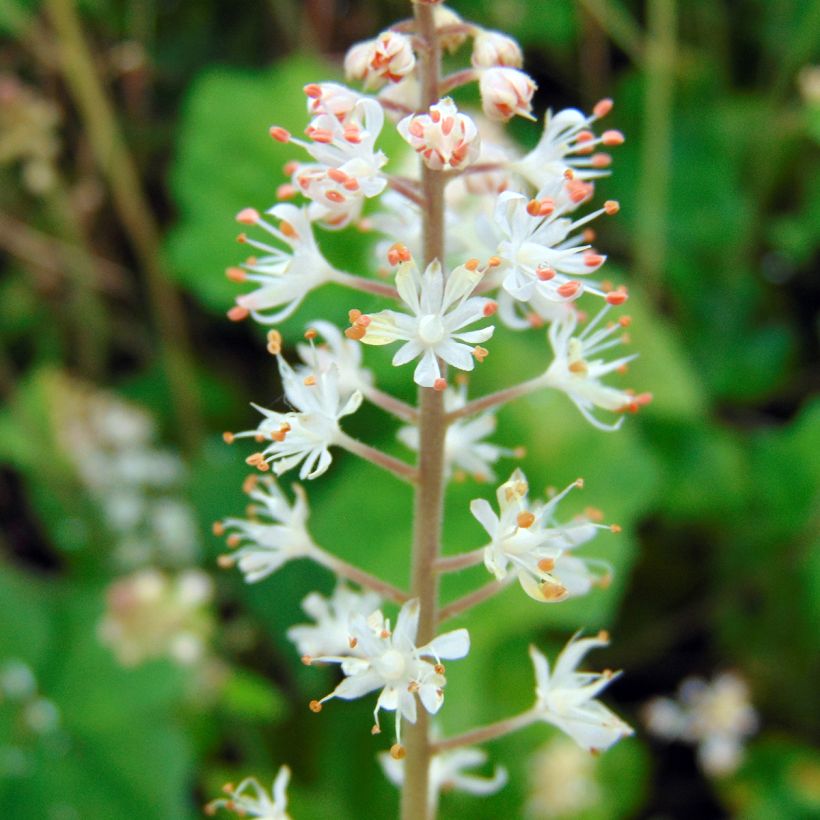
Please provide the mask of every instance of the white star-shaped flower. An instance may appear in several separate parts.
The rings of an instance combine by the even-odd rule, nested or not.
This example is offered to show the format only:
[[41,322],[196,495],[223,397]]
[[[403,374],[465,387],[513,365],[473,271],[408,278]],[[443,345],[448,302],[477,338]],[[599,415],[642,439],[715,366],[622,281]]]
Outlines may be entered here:
[[360,646],[350,647],[350,621],[353,616],[369,616],[381,607],[381,600],[378,595],[372,592],[356,592],[341,582],[328,599],[316,592],[310,593],[302,602],[302,609],[316,623],[310,624],[302,624],[291,627],[287,632],[287,637],[295,644],[300,655],[307,658],[332,655],[358,655],[361,651]]
[[248,494],[255,503],[252,507],[252,514],[248,519],[228,518],[214,527],[220,534],[227,533],[229,546],[239,550],[226,556],[225,564],[238,565],[248,583],[254,583],[268,577],[288,561],[307,556],[314,545],[306,529],[306,524],[309,512],[306,495],[300,485],[292,485],[296,501],[291,505],[283,491],[271,476],[260,477],[254,476],[249,480],[250,488]]
[[220,807],[232,812],[241,817],[259,818],[259,820],[291,820],[287,812],[287,798],[286,791],[290,776],[290,769],[284,764],[280,769],[273,783],[270,797],[255,778],[246,778],[236,788],[229,784],[223,788],[227,796],[210,802],[205,809],[206,814],[213,816]]
[[316,320],[308,325],[317,331],[323,342],[316,345],[300,343],[296,345],[297,353],[306,365],[297,369],[298,376],[305,376],[317,371],[327,372],[335,366],[338,371],[338,387],[340,395],[345,398],[372,385],[374,380],[373,373],[362,366],[362,350],[359,344],[349,339],[332,323],[322,320]]
[[458,629],[439,636],[424,646],[415,645],[419,619],[419,600],[413,599],[403,604],[397,619],[395,630],[391,632],[389,621],[384,621],[377,612],[368,619],[361,615],[351,618],[350,640],[359,652],[359,656],[320,656],[313,659],[319,662],[339,663],[346,677],[333,692],[311,705],[314,710],[320,709],[322,703],[332,698],[355,699],[381,688],[374,712],[375,724],[379,726],[378,712],[382,709],[396,712],[396,739],[400,742],[401,718],[415,724],[417,714],[416,693],[424,708],[431,714],[437,713],[443,702],[443,689],[446,683],[441,659],[461,659],[469,652],[469,636],[466,629]]
[[551,673],[549,663],[545,656],[534,647],[530,646],[530,655],[533,662],[536,678],[536,701],[535,710],[541,719],[556,726],[567,734],[578,744],[589,751],[604,751],[620,739],[633,733],[631,728],[595,698],[618,674],[607,671],[602,673],[578,672],[576,668],[586,653],[592,649],[608,645],[608,638],[604,633],[594,638],[583,638],[573,637],[558,657]]
[[405,342],[393,357],[393,366],[399,366],[421,356],[414,373],[414,381],[421,386],[443,389],[447,386],[438,359],[459,369],[469,371],[474,368],[474,354],[483,354],[483,350],[472,346],[491,338],[494,328],[490,326],[472,331],[462,331],[465,327],[493,314],[496,308],[495,302],[484,298],[470,296],[483,275],[477,265],[462,265],[452,270],[446,280],[438,259],[431,262],[422,275],[408,253],[408,259],[399,264],[396,276],[396,284],[400,297],[412,311],[412,315],[386,310],[376,314],[362,315],[350,330],[363,330],[354,336],[366,344],[383,345],[398,341]]
[[257,289],[236,299],[237,307],[228,315],[236,319],[244,318],[249,312],[259,323],[270,324],[284,320],[294,312],[309,291],[334,279],[335,270],[324,258],[317,245],[307,210],[282,202],[266,212],[280,221],[278,227],[265,220],[253,209],[244,209],[236,218],[244,224],[259,226],[288,248],[287,250],[240,235],[241,241],[263,252],[264,256],[254,257],[240,267],[229,268],[226,275],[234,281],[258,283]]
[[362,394],[357,390],[343,401],[339,391],[339,372],[335,365],[304,377],[296,373],[280,355],[279,369],[286,398],[295,411],[283,413],[252,405],[265,416],[256,429],[237,433],[235,437],[251,437],[271,443],[247,459],[248,463],[264,471],[270,463],[278,476],[302,462],[299,474],[301,479],[313,479],[325,473],[332,461],[329,447],[338,443],[342,434],[338,423],[341,418],[356,411],[362,402]]

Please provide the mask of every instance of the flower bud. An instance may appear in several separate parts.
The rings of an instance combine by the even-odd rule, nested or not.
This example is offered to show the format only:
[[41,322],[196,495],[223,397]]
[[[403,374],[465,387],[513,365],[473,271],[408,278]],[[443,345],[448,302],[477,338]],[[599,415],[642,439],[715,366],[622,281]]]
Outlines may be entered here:
[[304,91],[308,97],[308,110],[311,115],[316,115],[325,113],[335,117],[341,122],[347,120],[361,96],[350,88],[336,83],[325,82],[306,85]]
[[484,70],[481,74],[479,84],[483,111],[489,119],[507,121],[516,114],[530,119],[534,119],[531,114],[531,100],[536,88],[534,81],[526,74],[518,69],[507,67],[496,67]]
[[477,68],[490,68],[498,66],[504,66],[516,68],[521,68],[523,64],[523,55],[519,45],[515,40],[508,36],[499,32],[482,30],[474,39],[473,50],[471,60],[473,66]]
[[[443,28],[451,26],[455,26],[463,23],[462,18],[455,12],[446,6],[440,5],[433,10],[434,21],[437,31]],[[441,48],[452,54],[466,41],[468,35],[466,31],[460,31],[458,32],[449,32],[439,35],[439,41]]]
[[363,82],[365,88],[374,88],[382,85],[385,81],[398,82],[412,72],[415,66],[415,58],[409,38],[401,33],[387,30],[374,39],[354,45],[347,53],[344,63],[345,72],[348,79],[355,79]]
[[459,112],[456,106],[450,98],[445,98],[429,108],[429,114],[412,115],[405,118],[398,124],[397,128],[402,137],[420,154],[425,164],[433,170],[458,170],[476,161],[480,148],[480,138],[477,127],[471,118]]

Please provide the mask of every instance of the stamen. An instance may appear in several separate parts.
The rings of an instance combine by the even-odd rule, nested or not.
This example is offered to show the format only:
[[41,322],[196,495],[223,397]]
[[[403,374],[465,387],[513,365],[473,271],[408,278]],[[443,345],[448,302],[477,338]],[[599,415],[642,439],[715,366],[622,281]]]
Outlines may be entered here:
[[309,702],[309,707],[311,711],[317,714],[321,712],[323,707],[321,702],[314,699]]
[[232,321],[237,322],[245,320],[250,314],[249,309],[236,305],[230,309],[227,313],[228,318]]
[[530,527],[535,521],[535,517],[533,513],[528,511],[523,511],[518,514],[517,519],[517,526],[521,528],[526,529]]
[[406,754],[405,746],[404,748],[400,743],[396,743],[391,747],[390,752],[391,757],[396,760],[400,760],[404,758]]
[[245,208],[238,213],[235,218],[237,222],[249,225],[254,225],[259,221],[260,217],[258,211],[252,208]]
[[278,126],[272,126],[269,130],[270,136],[275,140],[284,143],[288,143],[291,139],[291,133],[285,128]]
[[223,441],[227,444],[233,444],[235,440],[235,435],[231,432],[227,431],[222,434]]

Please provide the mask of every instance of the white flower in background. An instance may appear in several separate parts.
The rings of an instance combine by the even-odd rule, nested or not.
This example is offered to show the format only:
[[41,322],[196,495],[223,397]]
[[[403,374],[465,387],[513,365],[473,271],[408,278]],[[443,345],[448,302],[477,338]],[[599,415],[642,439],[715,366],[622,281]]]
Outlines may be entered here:
[[411,310],[413,316],[389,310],[374,314],[359,315],[346,335],[372,345],[382,345],[397,341],[405,342],[393,357],[393,366],[400,366],[416,358],[422,357],[414,372],[414,381],[421,386],[444,390],[446,383],[437,358],[459,369],[468,371],[474,369],[474,356],[484,356],[484,348],[470,347],[490,338],[494,330],[492,326],[472,331],[462,331],[464,327],[493,314],[496,306],[490,299],[469,297],[484,274],[476,265],[462,265],[452,270],[446,280],[438,260],[432,261],[422,275],[404,247],[396,276],[396,284],[400,297]]
[[[456,51],[469,37],[462,17],[445,5],[436,5],[433,11],[434,21],[439,38],[439,43],[442,49],[452,53]],[[452,31],[442,31],[450,27],[460,27]]]
[[278,476],[302,462],[299,477],[303,479],[313,479],[325,473],[333,460],[328,447],[338,443],[342,435],[338,422],[342,417],[354,413],[361,405],[362,395],[358,390],[344,400],[340,397],[338,368],[333,364],[327,371],[318,371],[307,377],[300,377],[280,355],[279,368],[286,399],[296,411],[283,413],[252,405],[265,416],[256,429],[235,434],[233,438],[248,437],[271,442],[262,451],[255,453],[247,459],[248,463],[264,471],[271,465]]
[[[497,199],[494,224],[500,240],[495,253],[505,262],[503,288],[518,300],[526,301],[536,294],[542,299],[565,301],[577,298],[584,292],[584,284],[574,277],[585,276],[598,270],[607,258],[596,253],[583,238],[573,233],[602,214],[615,214],[619,208],[618,203],[609,201],[601,208],[581,218],[573,219],[567,215],[577,207],[567,181],[561,178],[555,184],[542,190],[532,199],[511,191],[502,192]],[[596,287],[588,287],[590,291],[602,297],[607,295]]]
[[377,94],[377,98],[385,109],[385,113],[392,121],[397,122],[406,116],[407,112],[416,110],[421,93],[418,75],[414,72],[397,83],[391,83],[383,87]]
[[514,39],[500,32],[488,30],[479,30],[474,39],[471,59],[472,65],[476,68],[490,68],[500,66],[505,66],[520,69],[523,64],[523,54],[519,45]]
[[533,755],[530,766],[530,796],[527,802],[527,816],[538,820],[550,818],[575,818],[602,801],[602,792],[596,776],[596,758],[565,737],[560,735],[553,738]]
[[[445,469],[449,475],[455,470],[460,470],[480,481],[492,481],[496,478],[492,466],[502,457],[512,457],[516,454],[514,450],[496,445],[483,440],[495,432],[497,419],[494,412],[488,411],[466,419],[459,419],[448,425],[445,437]],[[444,395],[444,404],[445,412],[450,413],[464,406],[467,402],[466,385],[462,385],[457,388],[448,386]],[[419,447],[419,434],[418,427],[414,425],[406,425],[398,431],[397,437],[406,446],[416,452]]]
[[534,81],[526,74],[516,68],[506,67],[495,67],[482,70],[479,79],[479,87],[483,111],[489,119],[505,121],[516,115],[534,119],[530,113],[532,109],[531,101],[536,88]]
[[564,176],[567,170],[571,170],[576,178],[584,181],[607,175],[611,159],[608,153],[594,151],[599,146],[612,147],[624,143],[624,136],[617,130],[607,130],[598,138],[591,130],[592,123],[609,113],[613,107],[612,100],[604,99],[595,104],[592,116],[588,117],[576,109],[565,109],[555,114],[548,110],[545,115],[543,135],[536,147],[523,158],[512,163],[511,167],[538,190]]
[[559,655],[551,673],[549,663],[545,656],[534,647],[530,646],[530,655],[533,662],[536,678],[536,701],[535,710],[543,721],[553,724],[567,734],[580,746],[589,751],[604,751],[623,737],[633,734],[633,730],[612,712],[595,698],[618,674],[607,671],[602,673],[578,672],[576,668],[586,653],[592,649],[609,645],[608,637],[603,633],[594,638],[579,638],[575,635]]
[[290,504],[285,494],[273,478],[252,476],[245,485],[249,496],[254,503],[249,510],[250,517],[246,519],[228,518],[214,526],[217,535],[227,534],[228,545],[238,551],[224,557],[223,565],[238,565],[248,583],[254,583],[267,577],[289,561],[309,555],[313,543],[306,529],[309,510],[304,490],[298,485],[292,485],[295,497],[294,504]]
[[205,808],[206,815],[215,815],[218,809],[223,808],[234,813],[240,817],[260,818],[262,820],[291,820],[287,812],[287,798],[286,791],[290,776],[290,769],[284,764],[280,769],[273,783],[270,796],[255,778],[246,778],[236,787],[228,783],[223,789],[227,796],[210,802]]
[[365,89],[378,88],[386,82],[398,82],[411,73],[415,67],[415,59],[410,38],[398,32],[388,30],[383,32],[376,38],[356,44],[347,52],[344,62],[344,68],[347,79],[361,81]]
[[174,576],[152,569],[145,569],[115,581],[108,588],[106,594],[107,610],[98,627],[98,635],[101,642],[112,650],[123,666],[134,666],[159,657],[168,657],[181,665],[190,665],[201,660],[207,651],[207,640],[213,628],[212,618],[207,608],[213,596],[212,583],[208,575],[197,569],[186,570]]
[[427,114],[409,115],[398,123],[397,128],[398,132],[419,155],[427,167],[437,171],[460,170],[475,162],[480,150],[480,136],[475,123],[469,116],[459,112],[454,102],[448,96],[431,106]]
[[492,539],[485,549],[484,563],[488,570],[499,580],[506,578],[509,572],[515,573],[524,591],[538,602],[557,602],[565,599],[572,593],[581,594],[589,589],[590,581],[585,588],[580,578],[590,576],[584,572],[586,565],[581,559],[564,560],[563,571],[571,585],[572,591],[555,572],[564,552],[591,540],[600,526],[582,518],[567,524],[558,524],[554,518],[554,513],[561,500],[574,488],[582,485],[579,479],[545,504],[529,505],[527,480],[523,472],[517,468],[508,480],[497,489],[499,515],[484,498],[471,501],[470,510]]
[[360,652],[359,657],[339,656],[320,656],[313,659],[318,662],[340,663],[345,678],[333,692],[311,705],[315,711],[321,710],[321,703],[333,698],[355,699],[381,688],[374,712],[375,724],[379,726],[379,710],[396,711],[396,739],[399,744],[401,740],[400,730],[402,717],[414,724],[417,716],[416,694],[429,714],[437,713],[443,702],[443,690],[446,680],[441,659],[462,659],[469,650],[469,636],[466,629],[459,629],[440,635],[427,644],[419,647],[415,645],[419,616],[419,600],[413,599],[403,604],[397,619],[395,630],[391,633],[389,621],[382,621],[378,612],[368,620],[361,615],[351,618],[350,640]]
[[302,609],[316,623],[296,625],[287,630],[287,636],[296,646],[301,657],[314,658],[320,656],[359,655],[362,651],[360,646],[350,647],[351,628],[350,623],[353,616],[362,616],[367,617],[380,608],[382,602],[377,594],[367,591],[357,592],[340,582],[328,599],[316,592],[311,593],[301,602]]
[[623,372],[636,355],[625,356],[608,362],[594,356],[621,343],[624,339],[613,336],[629,324],[629,317],[622,317],[618,322],[595,329],[609,310],[609,304],[576,337],[577,317],[573,314],[551,325],[548,335],[554,354],[554,358],[543,378],[545,385],[565,392],[573,401],[587,420],[596,427],[603,430],[614,430],[621,426],[623,419],[609,425],[597,419],[593,413],[595,407],[615,412],[637,412],[640,407],[650,402],[652,397],[647,393],[636,395],[630,391],[617,389],[605,385],[599,380],[613,371]]
[[322,320],[316,320],[308,326],[317,331],[323,342],[317,345],[300,343],[296,345],[297,353],[306,365],[297,369],[297,374],[304,377],[315,371],[328,372],[334,365],[338,371],[338,387],[340,396],[347,397],[359,390],[371,386],[374,380],[372,372],[362,366],[362,350],[360,345],[349,339],[332,323]]
[[250,315],[261,324],[272,324],[288,317],[296,310],[309,291],[333,279],[334,270],[321,253],[316,242],[307,209],[281,202],[266,212],[280,221],[278,227],[265,220],[253,209],[245,209],[236,217],[241,223],[261,227],[287,248],[287,250],[240,235],[241,242],[261,251],[264,255],[252,258],[240,267],[228,268],[227,275],[232,281],[258,283],[257,289],[236,298],[236,306],[228,315],[238,320]]
[[[486,777],[465,771],[487,764],[488,755],[482,750],[472,747],[451,750],[433,755],[430,762],[429,781],[429,809],[431,817],[436,814],[440,794],[449,791],[458,791],[478,796],[487,796],[497,792],[507,783],[507,770],[503,767],[497,767],[491,777]],[[387,753],[380,753],[377,758],[387,778],[401,790],[404,782],[404,761],[393,757]]]
[[697,745],[698,760],[704,771],[711,776],[725,776],[735,771],[743,759],[743,742],[758,729],[758,717],[751,703],[748,684],[734,672],[724,672],[710,682],[694,677],[685,679],[679,687],[678,699],[656,698],[648,703],[644,712],[644,720],[650,732],[664,739],[679,740]]

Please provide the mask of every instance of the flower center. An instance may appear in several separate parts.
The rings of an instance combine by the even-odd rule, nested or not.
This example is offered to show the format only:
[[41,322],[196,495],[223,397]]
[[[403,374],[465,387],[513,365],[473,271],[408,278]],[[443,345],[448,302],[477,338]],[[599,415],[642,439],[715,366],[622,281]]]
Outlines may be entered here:
[[441,317],[437,314],[427,314],[420,319],[418,329],[420,339],[427,345],[435,345],[442,341],[446,334],[444,326]]
[[382,654],[378,659],[376,663],[377,671],[385,681],[395,681],[399,679],[404,675],[406,667],[406,662],[404,654],[395,649],[389,649]]

